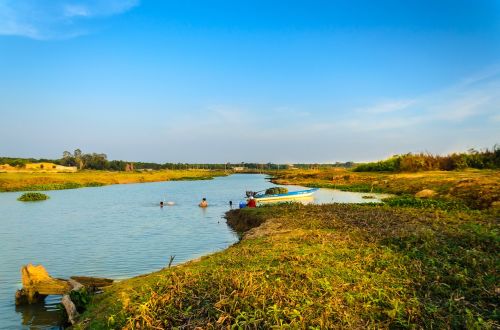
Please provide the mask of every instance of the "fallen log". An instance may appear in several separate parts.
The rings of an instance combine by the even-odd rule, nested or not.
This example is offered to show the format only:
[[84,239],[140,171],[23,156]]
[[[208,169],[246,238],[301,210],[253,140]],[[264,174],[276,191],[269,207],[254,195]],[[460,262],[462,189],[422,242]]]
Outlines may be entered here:
[[71,299],[70,291],[74,291],[80,292],[87,289],[87,292],[94,292],[101,288],[112,284],[114,280],[103,278],[80,276],[73,276],[68,280],[51,277],[42,265],[36,266],[29,264],[22,267],[21,270],[23,289],[16,291],[15,300],[16,305],[30,304],[37,303],[44,300],[47,295],[63,295],[61,302],[65,309],[70,323],[73,325],[79,315],[75,304]]
[[17,305],[25,303],[32,304],[44,300],[47,295],[56,294],[63,294],[70,291],[72,287],[67,281],[51,277],[42,265],[35,266],[31,264],[21,267],[23,289],[19,290],[16,294],[16,303]]

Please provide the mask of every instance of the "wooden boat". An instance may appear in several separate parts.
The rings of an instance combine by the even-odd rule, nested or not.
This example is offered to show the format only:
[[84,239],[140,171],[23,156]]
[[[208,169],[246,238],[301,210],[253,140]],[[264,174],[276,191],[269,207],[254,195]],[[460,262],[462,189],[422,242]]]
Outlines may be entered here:
[[317,191],[319,189],[317,188],[313,188],[311,189],[296,191],[292,191],[287,193],[281,194],[275,194],[271,195],[265,194],[258,194],[254,195],[254,199],[255,198],[257,202],[276,201],[283,200],[289,200],[294,199],[311,197],[313,193]]

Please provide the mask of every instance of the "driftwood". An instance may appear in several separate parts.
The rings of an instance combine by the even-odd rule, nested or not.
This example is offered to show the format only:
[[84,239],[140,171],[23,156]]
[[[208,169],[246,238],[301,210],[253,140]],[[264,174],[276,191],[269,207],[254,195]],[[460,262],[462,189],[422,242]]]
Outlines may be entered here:
[[23,288],[17,291],[15,297],[16,305],[31,304],[43,301],[47,295],[63,295],[61,302],[67,313],[69,322],[73,325],[79,315],[75,305],[72,300],[69,293],[72,291],[79,291],[85,289],[93,292],[101,288],[112,284],[114,280],[103,278],[98,278],[82,276],[73,276],[68,280],[60,279],[51,277],[42,265],[35,266],[29,263],[21,268]]
[[72,288],[68,282],[64,280],[53,278],[49,275],[45,268],[41,265],[36,266],[29,264],[21,268],[23,289],[18,291],[16,294],[16,304],[18,305],[26,302],[29,304],[36,303],[44,299],[47,295],[54,294],[63,294],[69,292]]

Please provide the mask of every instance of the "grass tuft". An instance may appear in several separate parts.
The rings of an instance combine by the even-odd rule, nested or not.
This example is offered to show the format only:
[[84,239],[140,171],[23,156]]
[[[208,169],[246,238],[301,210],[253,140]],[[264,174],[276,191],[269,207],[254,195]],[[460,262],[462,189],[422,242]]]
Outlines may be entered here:
[[31,192],[32,193],[24,193],[16,200],[25,202],[32,201],[41,201],[46,200],[50,197],[42,193],[34,192],[35,193]]

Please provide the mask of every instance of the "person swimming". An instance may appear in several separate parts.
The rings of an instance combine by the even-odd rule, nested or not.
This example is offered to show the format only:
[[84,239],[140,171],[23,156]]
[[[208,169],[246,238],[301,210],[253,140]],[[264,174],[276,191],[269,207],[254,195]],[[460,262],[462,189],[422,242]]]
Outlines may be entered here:
[[162,208],[164,205],[163,201],[160,202],[160,207]]
[[207,207],[208,205],[208,201],[207,203],[206,198],[203,198],[199,205],[199,207]]

